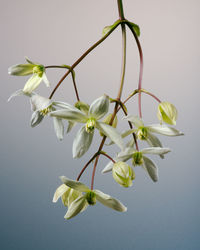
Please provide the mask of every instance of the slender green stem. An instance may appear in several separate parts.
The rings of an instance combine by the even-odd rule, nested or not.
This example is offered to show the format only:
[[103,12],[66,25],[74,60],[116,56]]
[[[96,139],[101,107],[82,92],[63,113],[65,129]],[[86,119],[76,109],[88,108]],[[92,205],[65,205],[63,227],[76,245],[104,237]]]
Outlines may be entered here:
[[122,0],[117,0],[118,5],[118,9],[120,20],[124,20],[125,18],[124,17],[123,4]]
[[121,22],[122,21],[118,20],[115,25],[116,26],[112,27],[110,31],[106,34],[99,40],[94,44],[83,54],[82,55],[79,59],[78,58],[72,66],[71,65],[71,70],[68,70],[65,74],[60,80],[50,95],[49,99],[51,99],[58,88],[65,78],[69,75],[70,71],[74,69],[89,53],[104,41],[118,26]]

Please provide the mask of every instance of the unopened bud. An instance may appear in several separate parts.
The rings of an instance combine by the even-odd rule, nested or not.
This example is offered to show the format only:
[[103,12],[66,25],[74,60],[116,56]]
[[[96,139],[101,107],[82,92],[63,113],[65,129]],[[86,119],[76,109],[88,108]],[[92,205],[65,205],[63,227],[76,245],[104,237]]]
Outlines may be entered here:
[[158,114],[157,112],[158,119],[162,122],[160,123],[164,122],[171,125],[176,125],[177,116],[178,114],[177,110],[174,105],[168,102],[161,102],[158,106]]

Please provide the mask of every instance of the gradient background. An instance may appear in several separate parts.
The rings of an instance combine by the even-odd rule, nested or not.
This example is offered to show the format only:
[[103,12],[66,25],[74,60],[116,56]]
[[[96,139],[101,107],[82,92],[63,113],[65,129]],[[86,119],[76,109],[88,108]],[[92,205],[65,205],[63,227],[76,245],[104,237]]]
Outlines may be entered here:
[[[111,249],[120,250],[124,249],[149,250],[196,250],[200,248],[199,178],[200,174],[198,159],[199,119],[199,100],[200,58],[199,46],[200,42],[199,23],[200,0],[171,0],[167,1],[153,0],[124,0],[125,17],[140,25],[141,31],[140,38],[144,53],[144,76],[143,87],[156,94],[159,98],[173,103],[179,111],[177,127],[185,133],[185,137],[171,138],[161,137],[163,144],[174,150],[164,160],[154,158],[159,167],[160,181],[154,184],[140,167],[136,169],[137,178],[132,188],[124,189],[114,182],[110,174],[104,175],[99,174],[107,161],[102,157],[97,168],[95,187],[121,200],[128,208],[127,213],[118,213],[98,204],[94,207],[89,207],[87,211],[71,220],[65,221],[63,217],[67,210],[60,201],[54,205],[51,201],[55,190],[60,183],[59,176],[64,175],[74,179],[90,155],[97,149],[99,140],[96,134],[92,149],[80,160],[72,160],[71,145],[78,126],[61,142],[56,140],[51,119],[47,119],[38,127],[32,130],[29,124],[31,113],[28,97],[17,97],[9,103],[5,102],[10,94],[24,86],[27,77],[15,77],[7,75],[7,68],[15,63],[24,63],[24,55],[45,65],[58,64],[71,64],[90,46],[101,37],[102,28],[113,23],[118,17],[116,0],[75,0],[40,1],[20,0],[10,1],[1,0],[0,19],[1,39],[1,65],[0,69],[1,75],[0,107],[1,111],[1,148],[0,189],[1,195],[0,216],[0,249],[38,250],[43,249],[54,250],[75,249]],[[81,98],[89,103],[104,93],[116,97],[119,82],[121,58],[121,34],[119,29],[94,51],[76,68],[77,82]],[[138,73],[138,51],[130,32],[128,32],[128,48],[126,81],[123,97],[137,87]],[[148,96],[143,96],[143,114],[146,122],[157,123],[156,115],[157,103]],[[54,99],[74,103],[75,99],[70,76],[62,85],[56,94]],[[62,69],[58,70],[50,69],[47,73],[53,87],[64,73]],[[137,114],[137,101],[132,99],[129,104],[130,113]],[[42,84],[38,91],[42,95],[48,96],[51,90]],[[85,183],[90,184],[91,168],[89,168],[82,179]],[[124,122],[121,128],[128,128]]]

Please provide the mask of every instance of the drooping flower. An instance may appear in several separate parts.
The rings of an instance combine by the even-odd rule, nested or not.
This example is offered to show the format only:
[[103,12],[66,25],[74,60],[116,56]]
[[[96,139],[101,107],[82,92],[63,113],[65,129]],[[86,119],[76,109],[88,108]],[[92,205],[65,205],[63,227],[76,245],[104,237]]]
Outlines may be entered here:
[[19,64],[12,66],[8,69],[8,72],[10,75],[21,76],[31,75],[32,74],[31,78],[29,78],[25,85],[23,89],[23,92],[26,94],[31,94],[40,84],[43,80],[47,87],[51,86],[46,76],[45,69],[46,68],[42,65],[31,61],[26,57],[27,64]]
[[55,202],[59,199],[58,198],[63,196],[64,194],[68,197],[70,196],[65,192],[68,192],[68,188],[75,191],[79,193],[78,197],[68,204],[68,210],[65,216],[64,217],[65,219],[69,219],[75,216],[79,213],[86,209],[88,205],[95,205],[97,201],[108,207],[120,212],[125,212],[127,209],[121,202],[114,198],[98,190],[92,190],[81,182],[72,180],[64,176],[60,177],[66,187],[62,186],[59,187],[54,195],[54,197],[53,201]]
[[[23,90],[19,90],[12,94],[8,100],[9,101],[14,97],[24,95],[29,97],[30,98],[31,106],[33,112],[31,118],[31,127],[35,127],[36,126],[42,121],[44,117],[49,115],[50,112],[55,110],[58,108],[62,109],[67,107],[67,103],[61,102],[53,101],[45,97],[44,97],[32,92],[31,94],[25,94]],[[55,117],[53,117],[54,128],[56,133],[56,135],[59,140],[62,140],[64,136],[64,126],[61,118]]]
[[171,125],[176,125],[176,123],[178,112],[174,105],[168,102],[161,102],[158,106],[158,112],[157,114],[158,118],[162,124],[164,122]]
[[[157,167],[154,162],[144,155],[149,154],[163,155],[171,151],[169,148],[153,147],[145,148],[140,151],[138,151],[132,147],[128,147],[124,149],[126,150],[120,152],[114,160],[117,162],[120,161],[127,161],[132,158],[132,162],[133,166],[142,166],[146,171],[153,181],[156,182],[158,179],[158,171]],[[112,171],[113,167],[113,163],[114,162],[110,161],[103,170],[102,173],[106,173],[107,172]]]
[[63,119],[67,119],[67,120],[72,122],[85,123],[78,132],[74,140],[73,145],[73,158],[80,158],[83,154],[87,152],[92,142],[93,137],[95,128],[96,128],[101,132],[108,137],[122,149],[123,149],[123,142],[121,136],[116,129],[109,125],[99,121],[108,111],[109,107],[109,100],[108,96],[104,95],[94,101],[90,106],[89,110],[87,114],[81,111],[68,103],[68,107],[64,108],[65,109],[55,111],[50,113],[51,116]]
[[128,187],[132,186],[132,182],[135,178],[135,174],[133,170],[129,165],[124,162],[120,161],[119,161],[115,163],[114,164],[112,169],[112,173],[113,177],[117,183],[124,187]]

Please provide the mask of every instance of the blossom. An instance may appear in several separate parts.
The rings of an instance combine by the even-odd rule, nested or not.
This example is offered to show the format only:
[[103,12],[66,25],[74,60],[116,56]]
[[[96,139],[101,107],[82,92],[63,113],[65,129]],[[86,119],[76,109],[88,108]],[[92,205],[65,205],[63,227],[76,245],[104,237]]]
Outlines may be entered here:
[[128,187],[132,186],[132,182],[134,178],[135,180],[135,174],[133,170],[129,165],[124,162],[120,161],[119,161],[115,163],[114,164],[112,169],[112,173],[113,177],[117,183],[124,187]]
[[122,149],[123,149],[123,142],[121,136],[116,129],[109,125],[99,121],[103,117],[105,116],[108,111],[109,107],[109,100],[108,96],[104,95],[95,100],[90,106],[88,114],[83,112],[70,104],[69,103],[67,107],[60,110],[54,111],[50,113],[50,116],[69,120],[67,121],[82,123],[84,124],[78,132],[73,142],[73,158],[79,158],[87,152],[92,142],[93,137],[95,128],[96,128],[101,132],[108,137]]
[[[9,97],[8,101],[10,101],[13,97],[18,96],[24,95],[29,97],[30,99],[31,107],[33,112],[31,118],[31,127],[34,127],[38,125],[43,119],[46,116],[52,111],[57,109],[58,108],[66,108],[67,104],[63,102],[53,101],[50,99],[39,95],[33,92],[31,94],[27,94],[22,90],[18,90]],[[56,135],[59,140],[62,140],[64,136],[64,126],[61,118],[55,117],[53,117],[54,128],[56,133]]]
[[[163,155],[171,151],[169,148],[153,147],[145,148],[140,151],[138,151],[132,147],[126,147],[125,150],[120,152],[115,159],[115,161],[126,161],[130,159],[132,159],[132,162],[133,166],[142,166],[148,174],[153,181],[156,182],[158,179],[158,171],[157,167],[153,161],[144,155],[149,154]],[[103,170],[102,173],[106,173],[107,172],[112,171],[113,167],[113,161],[109,162]]]
[[99,190],[92,190],[81,182],[72,180],[64,176],[60,177],[65,186],[61,185],[56,191],[54,195],[53,202],[57,201],[59,197],[61,197],[65,194],[68,198],[69,196],[67,193],[70,187],[70,190],[75,190],[72,192],[78,192],[78,197],[71,202],[67,204],[68,208],[68,210],[65,216],[64,217],[65,219],[69,219],[75,216],[79,213],[86,209],[88,205],[95,205],[97,200],[98,201],[104,205],[117,211],[124,212],[128,209],[121,203],[121,202],[107,194],[104,193]]
[[161,102],[158,106],[158,111],[157,115],[159,120],[160,120],[161,124],[163,122],[167,123],[171,125],[176,125],[177,116],[178,114],[177,110],[174,105],[168,102]]
[[11,75],[21,76],[32,75],[28,80],[25,85],[23,89],[23,92],[27,94],[31,94],[40,84],[43,80],[47,87],[51,86],[46,76],[45,69],[46,68],[42,65],[31,61],[26,57],[27,64],[19,64],[11,66],[8,70],[8,73]]

